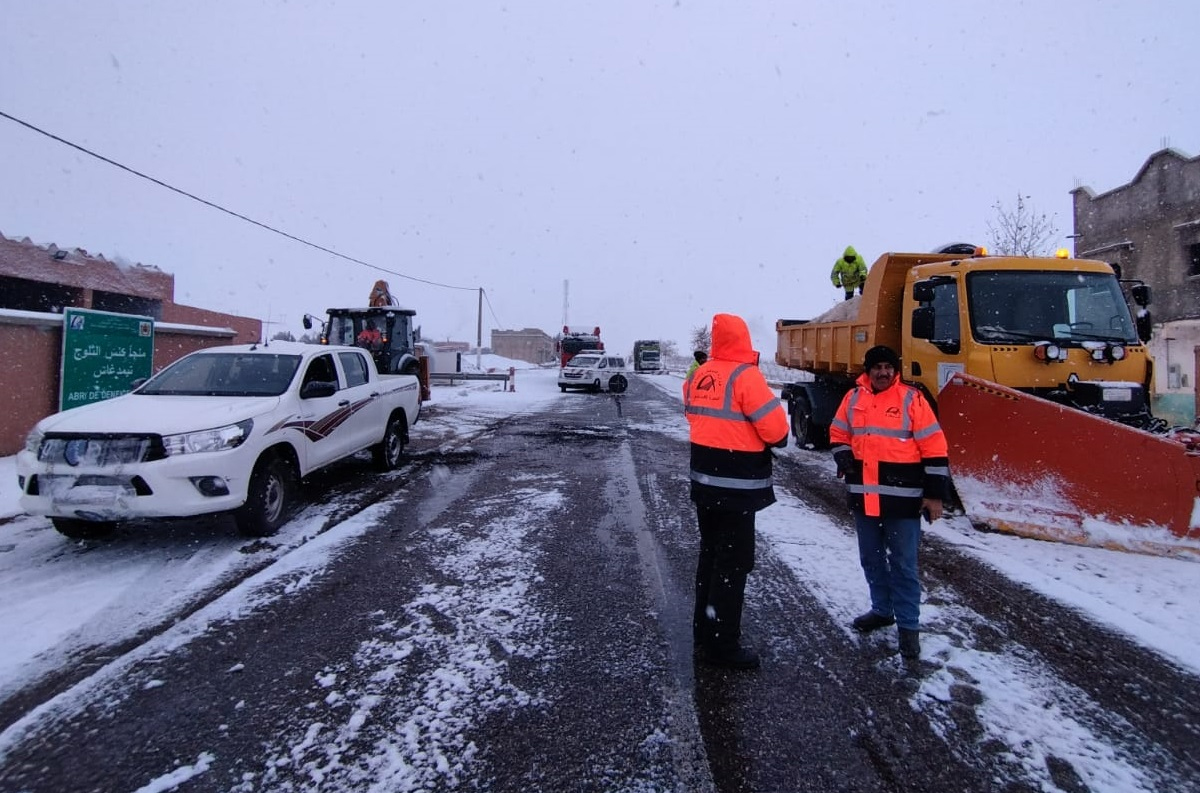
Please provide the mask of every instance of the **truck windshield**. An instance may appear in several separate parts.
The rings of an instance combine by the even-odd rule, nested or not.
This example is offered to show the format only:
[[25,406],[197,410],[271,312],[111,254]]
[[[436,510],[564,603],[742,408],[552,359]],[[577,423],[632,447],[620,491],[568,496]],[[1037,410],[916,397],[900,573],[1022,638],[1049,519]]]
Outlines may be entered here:
[[270,354],[199,353],[182,358],[159,373],[134,393],[142,395],[197,396],[277,396],[286,391],[300,363],[300,355]]
[[970,272],[967,278],[968,301],[973,335],[980,342],[1008,343],[1046,340],[1087,342],[1098,340],[1136,344],[1138,340],[1129,310],[1116,278],[1108,273],[1013,271]]

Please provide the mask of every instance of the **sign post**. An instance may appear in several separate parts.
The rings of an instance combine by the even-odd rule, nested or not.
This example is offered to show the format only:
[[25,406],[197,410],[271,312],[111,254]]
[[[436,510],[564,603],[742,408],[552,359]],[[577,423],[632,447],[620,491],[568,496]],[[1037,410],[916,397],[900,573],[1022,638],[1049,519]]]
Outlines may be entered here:
[[152,317],[141,316],[67,307],[64,311],[63,340],[59,408],[63,410],[115,397],[132,391],[133,381],[151,376],[154,345],[154,321]]

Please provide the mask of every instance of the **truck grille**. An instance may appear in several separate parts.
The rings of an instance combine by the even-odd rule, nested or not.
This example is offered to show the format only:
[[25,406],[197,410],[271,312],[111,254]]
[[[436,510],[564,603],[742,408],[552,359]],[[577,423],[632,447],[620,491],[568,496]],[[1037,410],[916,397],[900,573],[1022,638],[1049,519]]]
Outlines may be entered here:
[[46,434],[38,451],[38,460],[43,463],[107,467],[163,459],[165,454],[161,436],[151,434],[135,435],[100,434]]

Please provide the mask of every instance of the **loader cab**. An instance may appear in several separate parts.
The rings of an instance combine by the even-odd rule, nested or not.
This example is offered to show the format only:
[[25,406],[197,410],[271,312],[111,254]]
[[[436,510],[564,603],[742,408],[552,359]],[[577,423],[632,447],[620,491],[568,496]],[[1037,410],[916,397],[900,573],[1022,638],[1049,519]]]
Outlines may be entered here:
[[321,343],[328,344],[363,347],[371,352],[379,372],[387,374],[419,374],[419,362],[416,349],[419,332],[414,326],[415,310],[392,307],[378,307],[365,309],[328,309],[328,318],[321,335]]

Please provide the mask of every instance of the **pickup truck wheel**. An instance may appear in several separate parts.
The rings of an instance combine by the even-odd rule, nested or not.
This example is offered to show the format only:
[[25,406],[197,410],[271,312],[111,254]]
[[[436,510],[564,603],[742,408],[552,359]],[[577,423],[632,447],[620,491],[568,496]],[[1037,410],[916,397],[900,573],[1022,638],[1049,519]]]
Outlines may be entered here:
[[116,522],[102,521],[88,521],[79,519],[54,517],[50,519],[58,532],[69,538],[78,540],[99,539],[109,535],[115,530]]
[[294,476],[290,465],[277,456],[259,461],[251,475],[246,503],[235,512],[235,522],[240,533],[247,536],[260,537],[273,535],[282,525],[290,512]]
[[601,384],[598,378],[593,381],[591,388],[592,392],[600,392],[602,389]]
[[623,375],[618,374],[609,379],[608,389],[610,392],[619,394],[625,392],[628,386],[628,379]]
[[806,409],[796,408],[791,415],[792,432],[796,439],[797,447],[821,450],[828,445],[827,428],[821,427],[814,423],[810,412]]
[[399,416],[392,416],[388,421],[382,441],[371,448],[375,465],[381,471],[390,471],[398,467],[402,457],[406,438],[406,429],[404,419]]

